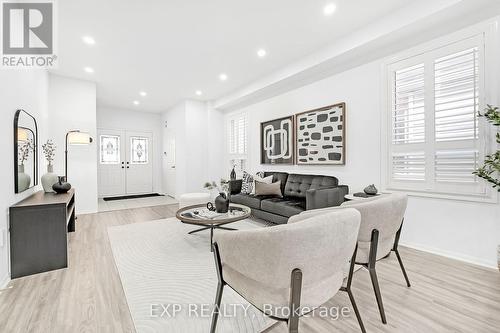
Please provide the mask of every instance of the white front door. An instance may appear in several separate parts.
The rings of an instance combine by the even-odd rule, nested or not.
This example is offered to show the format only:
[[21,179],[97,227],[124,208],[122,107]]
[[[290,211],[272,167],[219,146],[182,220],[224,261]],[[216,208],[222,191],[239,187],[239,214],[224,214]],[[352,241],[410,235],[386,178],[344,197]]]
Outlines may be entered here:
[[98,174],[99,196],[109,196],[122,195],[126,192],[125,151],[125,132],[117,130],[98,130],[98,154],[99,161]]
[[98,133],[99,145],[98,156],[99,160],[98,175],[98,192],[100,197],[125,195],[126,194],[138,194],[151,193],[153,189],[152,178],[152,145],[153,145],[151,133],[125,131],[123,130],[113,130],[99,129]]
[[175,139],[175,134],[170,130],[164,130],[164,144],[163,169],[164,180],[163,187],[166,195],[175,198],[176,196],[176,162]]
[[131,132],[127,131],[126,134],[127,146],[127,150],[126,154],[127,158],[126,163],[126,184],[127,194],[132,194],[151,193],[153,189],[152,168],[152,136],[150,133],[138,132]]

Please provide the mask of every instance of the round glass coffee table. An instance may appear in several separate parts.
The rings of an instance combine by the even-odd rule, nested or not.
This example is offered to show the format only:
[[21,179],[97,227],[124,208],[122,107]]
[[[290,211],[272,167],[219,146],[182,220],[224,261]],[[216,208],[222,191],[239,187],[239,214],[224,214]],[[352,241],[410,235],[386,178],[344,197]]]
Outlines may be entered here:
[[224,225],[245,219],[251,216],[251,209],[248,207],[243,205],[230,203],[228,213],[217,213],[206,208],[206,204],[202,204],[184,207],[178,210],[175,217],[182,222],[188,224],[200,226],[204,227],[192,231],[188,234],[192,234],[210,229],[210,247],[212,251],[213,235],[214,229],[231,230],[238,230],[224,226]]

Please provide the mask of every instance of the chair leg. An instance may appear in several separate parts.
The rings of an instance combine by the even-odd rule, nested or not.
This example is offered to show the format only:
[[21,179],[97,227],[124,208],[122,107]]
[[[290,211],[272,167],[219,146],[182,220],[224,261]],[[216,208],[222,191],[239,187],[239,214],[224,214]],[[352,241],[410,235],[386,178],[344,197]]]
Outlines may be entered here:
[[407,284],[407,287],[411,287],[411,285],[405,269],[400,255],[398,250],[397,249],[394,251],[396,255],[401,269]]
[[371,277],[372,284],[375,294],[379,310],[381,317],[382,322],[385,324],[387,323],[381,295],[377,276],[375,268],[369,268],[370,277]]
[[352,281],[354,270],[355,262],[357,254],[358,244],[356,244],[354,252],[351,259],[349,273],[348,275],[346,287],[341,287],[340,290],[347,292],[360,327],[362,333],[366,333],[366,331],[356,303],[351,289]]
[[396,234],[394,243],[393,248],[393,250],[396,254],[400,267],[402,271],[408,287],[411,287],[411,285],[405,269],[401,258],[398,249],[399,241],[403,224],[404,222],[404,217],[401,224],[401,225]]
[[290,303],[289,301],[290,309],[290,315],[288,319],[288,333],[298,333],[299,319],[300,304],[302,283],[302,273],[300,269],[294,269],[291,274]]
[[210,333],[215,333],[218,319],[223,291],[223,284],[219,282],[217,288],[217,292],[215,300],[215,306],[212,315],[212,319]]
[[362,333],[366,333],[366,331],[356,303],[354,297],[350,288],[346,290],[348,291],[347,292],[353,308]]

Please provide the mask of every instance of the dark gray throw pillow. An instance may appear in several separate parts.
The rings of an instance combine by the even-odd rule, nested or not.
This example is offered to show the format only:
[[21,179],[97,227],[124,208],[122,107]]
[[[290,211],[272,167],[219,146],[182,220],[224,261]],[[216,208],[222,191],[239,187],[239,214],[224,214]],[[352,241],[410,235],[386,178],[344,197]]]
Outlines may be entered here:
[[282,197],[281,186],[281,182],[279,181],[269,184],[263,182],[255,181],[255,195],[260,195],[273,196]]

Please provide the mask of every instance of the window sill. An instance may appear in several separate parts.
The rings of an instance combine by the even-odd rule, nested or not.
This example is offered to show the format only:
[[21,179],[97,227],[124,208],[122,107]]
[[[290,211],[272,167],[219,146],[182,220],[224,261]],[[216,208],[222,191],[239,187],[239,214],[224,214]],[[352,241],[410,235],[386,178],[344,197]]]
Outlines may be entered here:
[[405,189],[386,187],[383,192],[399,192],[408,194],[408,196],[430,198],[442,199],[446,200],[459,201],[473,202],[494,204],[498,204],[498,192],[493,189],[489,195],[482,196],[480,195],[464,195],[450,194],[440,193],[429,191],[420,191]]

